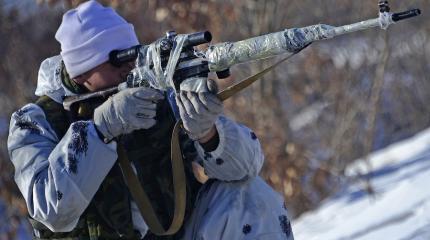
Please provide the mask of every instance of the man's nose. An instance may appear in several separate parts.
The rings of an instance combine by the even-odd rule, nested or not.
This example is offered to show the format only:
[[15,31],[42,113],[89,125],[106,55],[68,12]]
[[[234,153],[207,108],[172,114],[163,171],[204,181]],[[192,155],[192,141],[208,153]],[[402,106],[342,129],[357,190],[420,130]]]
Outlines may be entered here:
[[126,77],[134,67],[135,66],[134,62],[129,62],[127,63],[123,63],[120,67],[119,72],[121,79],[125,80],[126,78]]

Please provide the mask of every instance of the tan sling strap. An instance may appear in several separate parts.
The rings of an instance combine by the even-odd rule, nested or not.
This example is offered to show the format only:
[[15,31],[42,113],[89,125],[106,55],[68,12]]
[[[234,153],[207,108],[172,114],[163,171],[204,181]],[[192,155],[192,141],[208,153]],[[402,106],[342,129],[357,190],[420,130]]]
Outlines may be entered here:
[[[173,179],[174,199],[174,215],[170,226],[166,231],[162,226],[155,212],[147,195],[143,189],[136,175],[133,170],[123,147],[118,143],[118,153],[119,163],[123,173],[126,183],[139,210],[151,232],[157,235],[171,235],[176,233],[181,227],[184,219],[186,203],[186,181],[182,156],[179,141],[179,132],[182,126],[182,121],[180,120],[174,125],[171,141],[171,158]],[[242,90],[260,78],[283,62],[295,55],[294,53],[282,59],[258,73],[247,78],[234,85],[227,88],[217,94],[220,100],[224,101],[238,92]],[[295,52],[297,53],[302,50]]]
[[173,179],[174,201],[174,215],[170,226],[166,231],[162,226],[152,206],[148,196],[143,189],[135,173],[134,172],[128,159],[124,147],[119,144],[117,148],[119,163],[123,173],[126,183],[139,210],[151,232],[157,235],[171,235],[176,233],[181,228],[185,214],[186,200],[186,180],[182,156],[179,141],[179,134],[181,123],[179,120],[174,127],[171,140],[171,159]]
[[267,73],[272,70],[280,64],[293,56],[299,52],[295,52],[297,53],[288,56],[276,62],[272,65],[253,75],[242,80],[236,84],[232,85],[233,86],[228,87],[217,94],[218,98],[223,101],[244,89],[262,77]]

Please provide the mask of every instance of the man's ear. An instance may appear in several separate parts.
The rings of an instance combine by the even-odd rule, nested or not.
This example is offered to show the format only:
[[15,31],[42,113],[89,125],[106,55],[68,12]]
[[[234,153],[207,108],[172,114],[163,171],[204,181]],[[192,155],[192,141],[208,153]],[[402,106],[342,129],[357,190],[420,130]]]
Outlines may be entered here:
[[85,84],[83,83],[86,82],[86,77],[85,79],[84,74],[82,74],[72,79],[74,82],[80,85],[81,85]]

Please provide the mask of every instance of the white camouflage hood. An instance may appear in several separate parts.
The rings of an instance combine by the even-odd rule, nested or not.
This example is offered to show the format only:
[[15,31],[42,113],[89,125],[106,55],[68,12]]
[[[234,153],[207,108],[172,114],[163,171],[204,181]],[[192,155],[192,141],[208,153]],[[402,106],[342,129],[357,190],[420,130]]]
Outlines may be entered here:
[[35,91],[35,95],[40,96],[46,95],[54,100],[59,103],[63,103],[63,96],[71,96],[76,94],[67,89],[62,83],[61,78],[62,65],[61,63],[62,59],[60,55],[58,55],[46,59],[42,62],[40,68],[39,67],[37,86]]

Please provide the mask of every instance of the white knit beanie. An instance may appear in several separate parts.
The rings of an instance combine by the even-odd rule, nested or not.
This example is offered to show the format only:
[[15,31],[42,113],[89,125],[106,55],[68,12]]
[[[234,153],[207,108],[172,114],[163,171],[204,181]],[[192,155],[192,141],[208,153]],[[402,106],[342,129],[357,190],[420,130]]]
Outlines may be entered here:
[[109,53],[113,50],[119,50],[138,45],[138,41],[134,29],[133,25],[128,23],[111,8],[103,6],[96,1],[91,0],[80,5],[76,8],[68,11],[63,15],[62,23],[56,33],[55,38],[61,43],[61,55],[67,71],[72,79],[84,73],[105,62],[109,59]]

